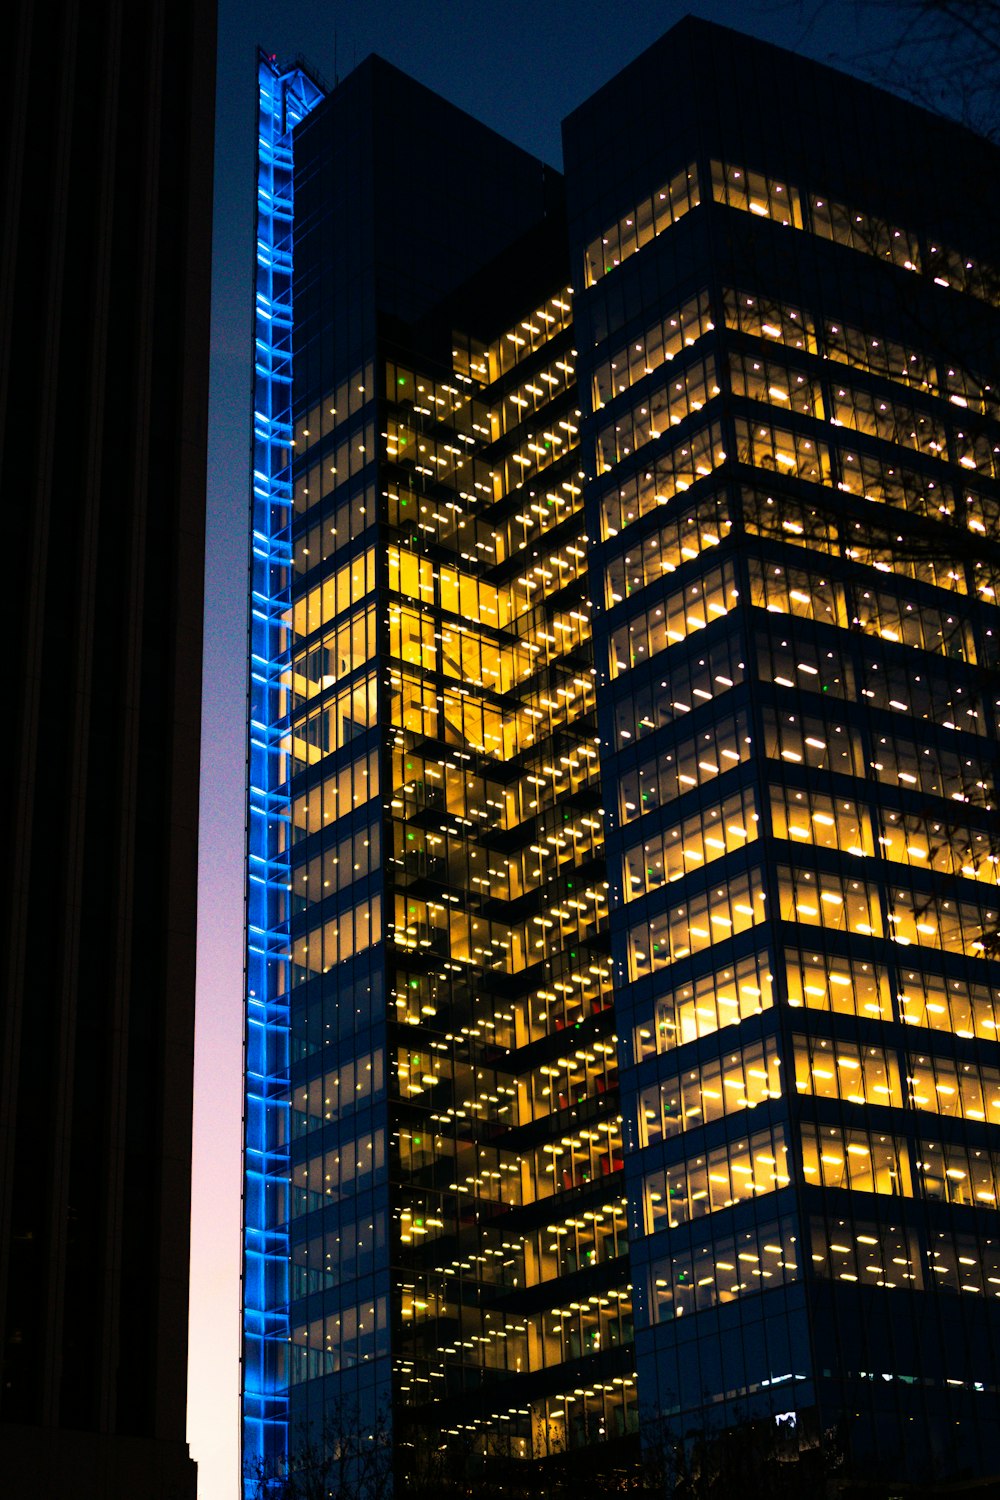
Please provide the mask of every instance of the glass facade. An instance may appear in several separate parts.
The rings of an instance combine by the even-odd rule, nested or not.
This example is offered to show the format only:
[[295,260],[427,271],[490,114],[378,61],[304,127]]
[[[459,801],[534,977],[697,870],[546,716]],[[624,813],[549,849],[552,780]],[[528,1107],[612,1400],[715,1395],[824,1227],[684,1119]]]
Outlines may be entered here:
[[[382,64],[368,65],[322,103],[305,88],[296,143],[294,366],[253,524],[270,591],[254,595],[260,776],[251,797],[246,1454],[274,1459],[383,1438],[399,1486],[543,1475],[575,1454],[608,1477],[732,1430],[781,1432],[784,1462],[866,1464],[878,1453],[888,1479],[1000,1468],[988,1417],[1000,1378],[1000,1284],[996,781],[1000,435],[981,328],[997,326],[989,265],[969,257],[969,225],[927,207],[918,174],[902,192],[856,178],[819,143],[803,156],[759,124],[759,81],[778,54],[701,23],[685,22],[566,122],[568,226],[553,175]],[[335,163],[364,91],[391,112],[476,132],[442,167],[413,227],[424,270],[394,241],[396,271],[328,235],[355,170]],[[709,116],[690,90],[667,102],[649,84],[671,51],[708,47],[731,92],[729,115]],[[922,131],[943,152],[939,123],[818,68],[807,75],[830,109]],[[396,121],[378,116],[370,145],[373,182],[395,161]],[[628,101],[656,96],[639,150]],[[495,189],[469,179],[470,158],[493,163]],[[462,243],[443,225],[464,204]],[[264,63],[265,96],[287,77]],[[336,283],[359,287],[356,318]]]
[[[807,72],[829,134],[800,150],[761,113],[763,64],[782,55],[700,27],[671,33],[696,74],[697,42],[711,38],[718,114],[690,96],[649,107],[640,127],[633,100],[652,99],[666,39],[574,115],[565,128],[579,366],[595,653],[641,1428],[710,1445],[732,1430],[778,1432],[812,1473],[899,1480],[995,1471],[1000,1462],[992,1432],[1000,1354],[995,1193],[997,859],[995,521],[1000,433],[993,404],[998,300],[988,267],[968,255],[970,220],[943,239],[915,160],[939,162],[949,148],[920,116],[817,68]],[[896,173],[846,168],[834,142],[880,130],[897,150],[900,121],[920,132]],[[659,182],[682,178],[686,213],[651,223]],[[636,136],[672,143],[647,162],[636,155]],[[604,171],[586,178],[583,165],[600,148]]]

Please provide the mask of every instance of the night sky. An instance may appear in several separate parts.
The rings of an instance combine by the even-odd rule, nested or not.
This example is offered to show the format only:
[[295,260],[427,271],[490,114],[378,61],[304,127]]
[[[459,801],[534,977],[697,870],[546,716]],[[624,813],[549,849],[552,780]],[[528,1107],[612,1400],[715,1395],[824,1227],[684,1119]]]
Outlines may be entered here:
[[[689,11],[867,76],[892,56],[897,14],[871,0],[775,0],[771,3],[654,3],[650,0],[507,0],[503,4],[453,0],[351,0],[339,5],[312,0],[221,0],[218,71],[211,417],[209,464],[200,882],[200,923],[191,1307],[190,1444],[200,1468],[200,1500],[237,1500],[243,872],[246,577],[249,431],[252,364],[251,283],[255,181],[255,56],[258,43],[284,61],[300,57],[330,85],[374,51],[546,162],[561,166],[560,120]],[[414,176],[424,170],[415,148]]]

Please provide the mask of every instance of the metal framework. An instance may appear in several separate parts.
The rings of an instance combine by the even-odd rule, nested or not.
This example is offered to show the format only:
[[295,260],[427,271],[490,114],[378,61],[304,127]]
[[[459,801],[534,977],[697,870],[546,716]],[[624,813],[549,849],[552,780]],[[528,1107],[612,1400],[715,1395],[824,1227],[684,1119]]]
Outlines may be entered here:
[[293,129],[325,96],[301,69],[280,70],[273,58],[260,54],[258,70],[258,156],[256,230],[254,419],[251,508],[248,723],[247,918],[245,1062],[245,1143],[243,1305],[243,1470],[246,1495],[256,1492],[256,1475],[279,1473],[287,1450],[288,1230],[288,840],[282,835],[288,824],[287,695],[281,681],[288,668],[291,555],[292,325]]

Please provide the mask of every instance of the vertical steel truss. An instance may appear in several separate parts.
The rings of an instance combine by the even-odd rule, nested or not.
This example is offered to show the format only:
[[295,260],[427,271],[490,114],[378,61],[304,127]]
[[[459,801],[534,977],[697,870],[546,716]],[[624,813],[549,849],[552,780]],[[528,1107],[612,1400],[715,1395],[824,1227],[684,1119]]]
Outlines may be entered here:
[[262,54],[258,66],[258,161],[256,230],[254,419],[251,516],[248,723],[248,777],[243,1306],[243,1458],[245,1495],[255,1493],[257,1476],[279,1474],[287,1451],[288,1233],[289,1176],[288,837],[287,685],[290,653],[291,531],[293,168],[292,130],[325,96],[300,69],[282,71]]

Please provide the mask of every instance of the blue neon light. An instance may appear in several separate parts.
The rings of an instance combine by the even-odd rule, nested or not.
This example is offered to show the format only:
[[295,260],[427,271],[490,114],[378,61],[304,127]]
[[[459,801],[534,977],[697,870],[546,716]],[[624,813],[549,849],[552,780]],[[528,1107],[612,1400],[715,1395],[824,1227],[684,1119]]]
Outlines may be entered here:
[[246,1500],[256,1492],[253,1470],[280,1473],[287,1453],[288,1261],[288,1111],[288,842],[279,837],[281,823],[288,823],[287,761],[281,745],[288,729],[279,678],[289,665],[287,617],[290,606],[291,445],[293,129],[325,96],[300,69],[282,70],[261,53],[258,65],[258,130],[256,306],[251,524],[249,645],[252,664],[248,710],[249,749],[245,1064],[242,1444]]

